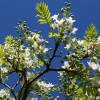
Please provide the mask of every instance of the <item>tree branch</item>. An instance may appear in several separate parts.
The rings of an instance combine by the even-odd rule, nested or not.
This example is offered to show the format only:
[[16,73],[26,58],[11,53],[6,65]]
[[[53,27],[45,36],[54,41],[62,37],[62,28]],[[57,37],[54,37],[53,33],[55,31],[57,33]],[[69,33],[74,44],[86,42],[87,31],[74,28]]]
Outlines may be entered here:
[[62,68],[57,69],[53,68],[50,68],[49,71],[60,72],[65,72],[70,73],[81,74],[81,73],[75,70],[70,70]]
[[10,90],[12,94],[15,99],[16,100],[17,100],[17,98],[15,94],[13,89],[8,85],[5,83],[0,82],[1,85],[2,83],[2,85]]
[[26,100],[28,93],[29,85],[30,87],[32,83],[42,76],[49,71],[48,70],[47,68],[46,70],[45,70],[37,76],[27,84],[26,85],[24,92],[24,94],[22,98],[22,100]]
[[26,100],[28,93],[28,89],[31,84],[39,78],[49,71],[49,69],[51,65],[52,61],[54,58],[60,44],[60,42],[59,44],[56,40],[55,42],[55,46],[52,56],[49,60],[47,64],[46,65],[46,70],[45,70],[33,79],[27,84],[26,85],[26,86],[22,88],[25,88],[24,93],[22,99],[22,100]]
[[49,68],[52,62],[52,61],[54,58],[58,49],[60,44],[59,43],[55,43],[55,47],[51,58],[49,60],[48,65],[47,63],[46,67]]
[[18,95],[18,100],[20,100],[22,95],[22,93],[24,90],[26,86],[28,81],[27,82],[26,71],[25,69],[22,73],[22,76],[20,77],[24,78],[24,83]]

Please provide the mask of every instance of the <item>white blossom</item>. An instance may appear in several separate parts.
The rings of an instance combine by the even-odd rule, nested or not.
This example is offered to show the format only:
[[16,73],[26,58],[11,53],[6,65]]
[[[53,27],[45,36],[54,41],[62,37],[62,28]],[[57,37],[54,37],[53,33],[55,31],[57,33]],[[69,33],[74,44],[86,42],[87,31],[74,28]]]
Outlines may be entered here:
[[77,30],[78,32],[78,28],[76,28],[74,27],[71,32],[71,33],[75,34],[76,32]]
[[10,95],[7,90],[3,89],[1,89],[0,92],[0,97],[2,98],[6,96],[7,97],[11,96]]
[[53,22],[52,27],[56,27],[59,28],[65,21],[62,17],[61,19],[57,17],[59,16],[57,15],[53,15],[52,18],[54,20],[54,24]]
[[98,88],[99,93],[100,92],[100,88]]
[[90,67],[94,70],[96,70],[100,71],[100,67],[99,63],[97,63],[89,61],[90,62],[87,62]]
[[100,45],[100,35],[97,39],[98,40],[94,43],[97,45]]
[[65,65],[61,67],[65,69],[70,67],[69,62],[67,61],[65,61],[64,64]]
[[30,49],[27,47],[25,50],[25,57],[29,57],[30,55]]
[[63,18],[59,19],[58,20],[58,16],[55,15],[51,18],[53,18],[54,22],[53,26],[58,27],[63,24],[65,20]]
[[75,38],[73,38],[72,41],[73,42],[77,41],[77,39]]
[[7,73],[8,71],[9,70],[5,67],[2,67],[0,68],[2,73]]
[[[65,68],[70,69],[70,66],[68,61],[65,61],[63,66],[60,66],[65,69],[67,69]],[[62,76],[64,72],[62,71],[63,72],[58,72],[60,76]]]
[[67,44],[64,48],[69,50],[71,48],[71,44]]
[[54,29],[57,28],[59,29],[60,27],[65,25],[66,26],[67,24],[67,30],[65,31],[68,31],[74,34],[75,34],[78,29],[74,27],[75,28],[72,27],[74,22],[77,21],[72,19],[74,18],[70,17],[66,18],[67,19],[62,18],[58,18],[58,15],[53,15],[55,16],[52,16],[53,21],[54,21],[52,25],[51,25]]
[[30,52],[31,52],[29,47],[28,46],[25,50],[25,55],[24,56],[25,60],[24,63],[26,67],[28,67],[32,66],[33,62],[33,60],[32,60]]
[[31,100],[38,100],[38,98],[31,98]]
[[80,45],[84,45],[84,40],[79,40],[77,41],[78,45],[82,46]]
[[43,81],[37,81],[37,83],[41,90],[45,90],[43,91],[48,92],[55,86],[51,83],[48,83],[48,84]]
[[32,78],[34,74],[35,73],[27,71],[27,79]]
[[48,48],[44,48],[43,53],[47,52],[49,49]]
[[41,53],[46,53],[48,50],[48,48],[45,48],[45,45],[46,41],[40,37],[40,34],[37,34],[33,32],[32,31],[31,36],[28,37],[28,40],[30,44],[31,44],[33,49],[34,49],[34,53],[38,54]]
[[59,26],[63,24],[65,20],[63,19],[59,19],[61,20],[57,20],[56,22]]
[[52,18],[54,20],[58,20],[58,18],[59,14],[57,15],[53,15]]
[[26,38],[30,41],[32,38],[33,37],[29,36]]
[[77,20],[73,20],[73,18],[72,17],[68,17],[67,19],[66,17],[66,21],[72,25],[73,25],[73,23]]

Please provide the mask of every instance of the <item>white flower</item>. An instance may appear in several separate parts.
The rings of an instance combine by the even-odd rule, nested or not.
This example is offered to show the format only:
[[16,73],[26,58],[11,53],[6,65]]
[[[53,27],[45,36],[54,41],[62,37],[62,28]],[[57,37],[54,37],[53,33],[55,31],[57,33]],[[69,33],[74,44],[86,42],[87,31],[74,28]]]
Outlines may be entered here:
[[77,41],[78,45],[82,46],[80,45],[84,45],[84,40],[79,40]]
[[100,71],[100,66],[98,62],[97,64],[94,62],[89,61],[91,62],[87,62],[90,67],[94,70],[96,70]]
[[58,20],[58,15],[60,14],[56,15],[53,15],[52,18],[54,20]]
[[100,92],[100,88],[98,88],[99,93]]
[[96,39],[99,41],[100,41],[100,36]]
[[27,38],[30,42],[32,39],[32,37],[30,36]]
[[76,32],[77,30],[78,32],[78,28],[73,28],[71,32],[71,33],[75,34]]
[[56,20],[56,22],[59,26],[63,24],[65,20],[63,19],[59,19],[61,20]]
[[63,72],[58,72],[58,73],[61,77],[63,74]]
[[1,89],[0,92],[0,97],[9,96],[9,94],[7,90],[3,89]]
[[96,96],[96,100],[100,100],[100,96]]
[[37,49],[38,45],[39,44],[35,41],[32,46],[33,47],[36,49]]
[[25,54],[24,55],[25,59],[24,63],[26,67],[28,67],[32,66],[33,62],[32,57],[31,59],[30,48],[28,46],[25,50]]
[[59,100],[59,96],[58,96],[53,100]]
[[3,73],[7,73],[8,71],[6,67],[1,67],[1,72]]
[[34,74],[35,73],[27,71],[27,79],[32,78]]
[[72,41],[73,42],[77,41],[77,39],[75,38],[73,38]]
[[96,43],[94,44],[99,45],[100,45],[100,35],[97,39]]
[[[67,69],[65,68],[70,69],[70,66],[68,61],[65,61],[63,66],[60,66],[64,69]],[[61,77],[63,74],[63,72],[58,72]]]
[[28,46],[25,50],[25,52],[29,52],[30,50],[30,48]]
[[67,19],[66,17],[66,21],[72,25],[76,20],[73,20],[72,17],[68,17]]
[[64,48],[69,50],[71,48],[71,44],[67,44]]
[[66,20],[62,19],[64,18],[58,19],[58,15],[54,15],[55,16],[52,16],[53,21],[54,19],[54,24],[53,22],[52,27],[57,27],[58,29],[60,25],[61,26],[64,22]]
[[54,29],[59,27],[57,23],[53,22],[55,23],[51,24],[51,27]]
[[26,60],[29,56],[30,58],[30,49],[27,47],[25,50],[25,58]]
[[51,83],[48,83],[48,84],[43,81],[37,81],[37,83],[41,90],[44,90],[45,92],[49,92],[52,88],[53,87],[55,86]]
[[61,67],[65,69],[70,67],[69,63],[67,62],[69,61],[65,61],[64,64],[65,65]]
[[49,49],[48,48],[44,48],[43,53],[46,53]]

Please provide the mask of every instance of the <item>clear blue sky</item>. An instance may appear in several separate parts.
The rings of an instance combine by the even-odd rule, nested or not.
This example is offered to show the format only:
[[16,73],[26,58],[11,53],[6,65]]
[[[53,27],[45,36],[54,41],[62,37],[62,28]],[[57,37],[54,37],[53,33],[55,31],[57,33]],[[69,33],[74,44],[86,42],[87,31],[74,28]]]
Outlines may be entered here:
[[[60,10],[61,7],[63,7],[65,1],[68,1],[66,0],[0,0],[0,36],[2,36],[2,38],[0,38],[0,42],[4,40],[3,39],[8,33],[13,35],[16,36],[15,32],[15,28],[19,20],[26,20],[30,29],[34,31],[34,30],[38,30],[42,31],[44,36],[47,36],[47,31],[45,27],[47,26],[43,25],[39,25],[37,22],[37,19],[35,15],[36,15],[35,5],[39,2],[41,1],[45,1],[49,6],[50,10],[52,13],[53,14],[58,14]],[[99,31],[100,31],[100,0],[71,0],[72,5],[71,6],[72,11],[75,16],[76,21],[76,27],[80,28],[77,34],[78,36],[82,37],[87,26],[88,25],[91,23],[94,23]],[[48,77],[52,79],[52,76],[48,76]]]
[[[49,4],[50,9],[52,12],[52,14],[57,13],[58,13],[58,9],[60,9],[63,5],[65,1],[68,1],[66,0],[0,0],[0,35],[2,35],[6,36],[7,33],[15,34],[15,28],[17,24],[18,21],[21,20],[27,20],[29,26],[32,30],[37,29],[44,31],[44,27],[37,24],[37,20],[35,16],[36,12],[35,10],[35,6],[37,2],[43,1],[47,2],[48,6]],[[75,18],[77,21],[77,26],[79,29],[78,33],[76,34],[81,35],[85,30],[85,29],[89,23],[93,23],[92,22],[97,26],[98,30],[100,29],[100,25],[99,23],[100,19],[100,15],[99,11],[100,7],[100,0],[71,0],[72,2],[72,12],[74,13],[75,17]]]

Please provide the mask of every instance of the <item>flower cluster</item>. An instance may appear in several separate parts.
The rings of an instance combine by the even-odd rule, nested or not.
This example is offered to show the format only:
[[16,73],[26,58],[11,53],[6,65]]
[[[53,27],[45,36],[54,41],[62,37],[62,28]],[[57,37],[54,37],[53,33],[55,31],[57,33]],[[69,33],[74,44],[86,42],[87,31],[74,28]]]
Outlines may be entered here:
[[97,39],[96,43],[94,44],[99,45],[100,45],[100,35]]
[[80,48],[81,46],[81,49],[87,51],[87,49],[89,54],[91,51],[92,46],[93,48],[93,43],[91,42],[89,42],[85,40],[81,40],[76,38],[72,38],[72,40],[71,38],[69,42],[68,40],[68,42],[65,46],[64,48],[68,50],[70,50],[72,47],[73,49],[79,47]]
[[64,62],[64,66],[61,67],[65,69],[67,68],[68,70],[70,67],[69,63],[70,62],[66,61]]
[[90,62],[87,62],[89,66],[90,67],[94,70],[96,70],[100,72],[100,64],[98,63],[93,62],[89,61]]
[[26,68],[30,68],[35,69],[33,68],[39,67],[43,65],[43,61],[42,63],[41,59],[39,59],[38,55],[37,57],[37,52],[32,51],[30,47],[26,47],[28,48],[25,48],[24,59],[23,63],[24,61],[24,67]]
[[57,17],[60,15],[53,15],[52,18],[54,22],[53,21],[52,27],[54,28],[58,28],[59,30],[59,28],[64,26],[65,27],[66,25],[66,31],[70,32],[71,33],[76,33],[76,32],[78,29],[74,27],[73,28],[73,23],[76,21],[72,19],[74,18],[70,17],[66,18],[67,19],[61,18],[61,19]]
[[8,90],[4,89],[1,89],[0,92],[0,98],[5,99],[5,98],[9,98],[10,95]]
[[4,49],[6,53],[6,54],[8,57],[8,58],[12,60],[13,59],[17,57],[17,52],[16,51],[17,47],[16,42],[12,36],[8,36],[7,38],[6,36],[6,40],[4,45]]
[[33,72],[27,71],[27,79],[29,79],[33,78],[33,77],[35,73]]
[[26,67],[28,67],[32,66],[33,62],[32,58],[31,57],[31,53],[30,48],[27,47],[25,50],[25,55],[24,56],[25,60],[24,63]]
[[[60,66],[64,69],[69,69],[70,71],[70,68],[71,70],[70,65],[68,61],[65,61],[63,66]],[[63,72],[58,72],[60,75],[61,77],[63,74]]]
[[39,85],[41,92],[42,90],[47,93],[55,86],[51,83],[48,83],[48,84],[43,81],[37,81],[38,87]]
[[8,69],[7,68],[2,66],[1,68],[0,66],[1,73],[7,73],[8,71]]
[[39,34],[32,32],[31,33],[28,37],[27,39],[30,44],[31,44],[33,49],[34,49],[34,52],[35,50],[37,54],[44,53],[46,53],[48,50],[48,48],[45,48],[45,40],[40,38],[40,34]]

